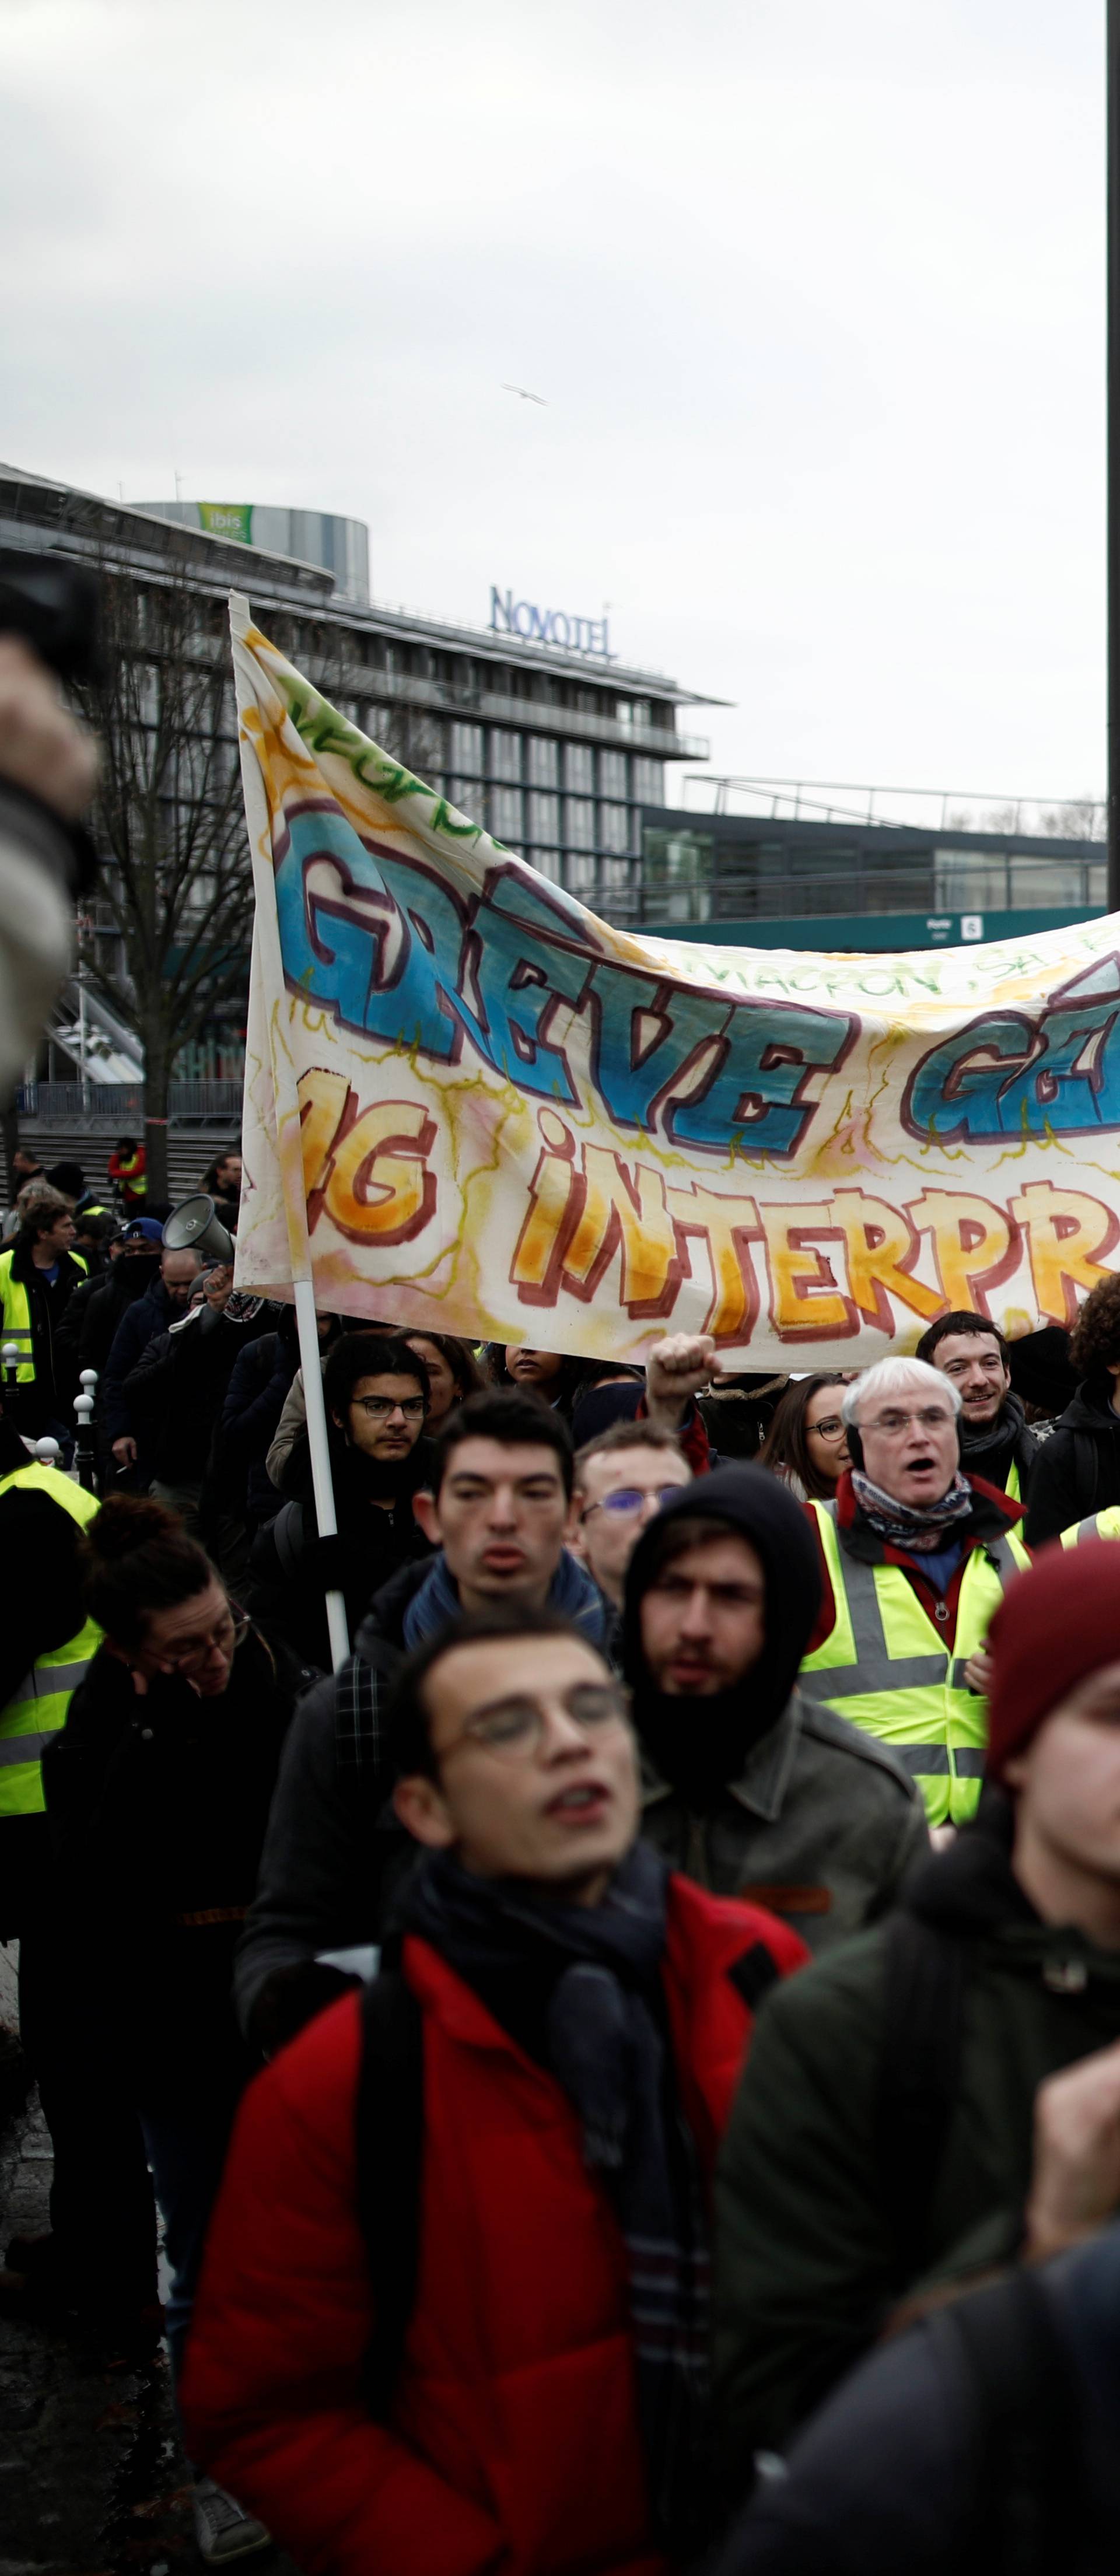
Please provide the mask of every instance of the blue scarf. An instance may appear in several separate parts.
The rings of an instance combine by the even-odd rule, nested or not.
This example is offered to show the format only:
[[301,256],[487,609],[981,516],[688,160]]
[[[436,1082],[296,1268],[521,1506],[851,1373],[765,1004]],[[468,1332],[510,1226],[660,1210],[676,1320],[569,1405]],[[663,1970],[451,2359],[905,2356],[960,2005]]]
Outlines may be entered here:
[[[570,1618],[597,1648],[604,1649],[608,1629],[609,1605],[575,1558],[565,1549],[562,1553],[547,1597],[549,1608]],[[410,1651],[462,1615],[458,1589],[441,1549],[403,1616],[403,1635]]]

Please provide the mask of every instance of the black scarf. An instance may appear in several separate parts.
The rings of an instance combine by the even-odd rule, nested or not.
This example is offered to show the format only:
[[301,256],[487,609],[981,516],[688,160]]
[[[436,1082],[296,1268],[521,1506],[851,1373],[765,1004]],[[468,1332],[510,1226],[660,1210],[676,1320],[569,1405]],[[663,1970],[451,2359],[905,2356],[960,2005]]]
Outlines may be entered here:
[[[643,1746],[658,1770],[692,1809],[709,1808],[728,1782],[737,1778],[752,1747],[775,1725],[788,1704],[820,1605],[821,1587],[817,1547],[806,1511],[771,1471],[743,1463],[721,1467],[673,1495],[639,1537],[626,1577],[623,1670],[632,1687],[634,1722]],[[668,1520],[715,1518],[749,1541],[762,1561],[766,1581],[765,1634],[762,1652],[740,1682],[722,1693],[686,1697],[665,1695],[654,1686],[641,1646],[641,1602],[661,1563],[659,1534]]]
[[695,2148],[679,2106],[659,1978],[667,1934],[665,1863],[639,1843],[621,1864],[601,1906],[582,1907],[551,1900],[531,1882],[476,1878],[445,1853],[426,1853],[401,1894],[398,1920],[432,1946],[477,1994],[511,2036],[554,2075],[581,2118],[585,2161],[611,2197],[626,2245],[640,2420],[653,2512],[665,2544],[678,2556],[700,2543],[697,2509],[703,2510],[702,2438],[707,2382],[709,2252]]
[[1026,1429],[1023,1404],[1013,1391],[1005,1396],[1001,1409],[990,1424],[970,1427],[963,1413],[958,1420],[963,1457],[967,1467],[976,1466],[978,1472],[997,1484],[1003,1483],[1016,1457],[1020,1440]]

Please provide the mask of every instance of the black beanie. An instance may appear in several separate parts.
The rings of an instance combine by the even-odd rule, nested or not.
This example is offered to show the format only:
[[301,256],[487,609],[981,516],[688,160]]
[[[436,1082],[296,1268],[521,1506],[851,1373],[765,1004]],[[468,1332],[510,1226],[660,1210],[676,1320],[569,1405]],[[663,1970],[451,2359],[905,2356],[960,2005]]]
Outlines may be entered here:
[[[818,1549],[806,1510],[770,1471],[745,1463],[724,1465],[674,1494],[642,1532],[630,1561],[625,1586],[623,1665],[633,1692],[634,1723],[663,1773],[688,1790],[708,1789],[736,1775],[749,1745],[776,1723],[788,1702],[820,1608],[821,1584]],[[762,1562],[766,1582],[765,1641],[758,1660],[731,1690],[705,1698],[671,1697],[656,1690],[641,1647],[640,1607],[660,1560],[660,1534],[667,1521],[717,1519],[750,1542]]]

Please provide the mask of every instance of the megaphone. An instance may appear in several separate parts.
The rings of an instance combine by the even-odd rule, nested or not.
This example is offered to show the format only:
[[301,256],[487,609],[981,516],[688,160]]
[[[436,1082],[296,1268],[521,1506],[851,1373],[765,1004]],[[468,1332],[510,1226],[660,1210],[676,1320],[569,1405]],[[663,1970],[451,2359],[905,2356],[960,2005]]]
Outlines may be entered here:
[[214,1200],[208,1194],[198,1194],[181,1203],[166,1220],[162,1229],[162,1242],[170,1250],[195,1250],[205,1262],[227,1264],[234,1260],[234,1242],[226,1227],[216,1216]]

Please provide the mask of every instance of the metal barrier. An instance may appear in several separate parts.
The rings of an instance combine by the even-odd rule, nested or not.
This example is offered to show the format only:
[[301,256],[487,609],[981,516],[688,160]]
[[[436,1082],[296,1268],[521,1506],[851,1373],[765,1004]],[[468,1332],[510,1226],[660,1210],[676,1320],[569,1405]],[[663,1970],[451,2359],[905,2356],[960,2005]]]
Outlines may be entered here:
[[[144,1085],[121,1085],[66,1083],[38,1083],[19,1087],[16,1096],[17,1112],[26,1116],[70,1120],[96,1116],[113,1119],[123,1127],[142,1126],[145,1112]],[[168,1121],[216,1117],[239,1122],[244,1098],[241,1080],[181,1082],[168,1085]]]

